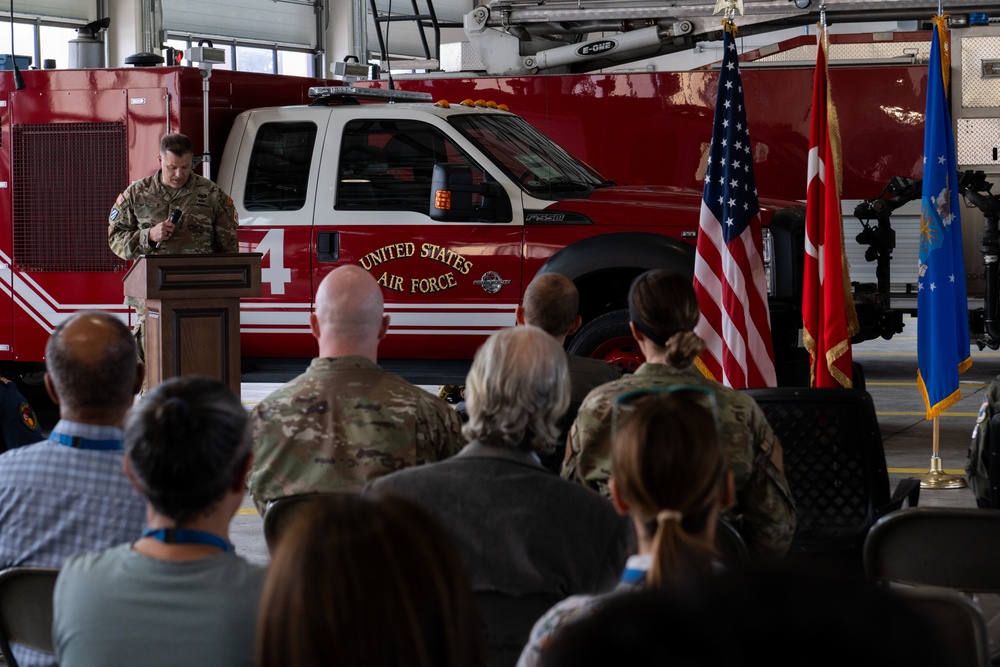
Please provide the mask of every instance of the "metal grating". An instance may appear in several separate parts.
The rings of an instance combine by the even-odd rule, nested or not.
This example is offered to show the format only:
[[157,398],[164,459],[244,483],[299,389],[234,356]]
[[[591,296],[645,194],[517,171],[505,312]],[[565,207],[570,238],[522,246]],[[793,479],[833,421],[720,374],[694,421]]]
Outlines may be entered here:
[[983,68],[983,61],[997,59],[1000,55],[1000,37],[983,36],[979,37],[963,37],[961,41],[962,108],[992,108],[1000,106],[1000,78],[984,77]]
[[127,185],[127,132],[125,123],[82,123],[23,124],[13,126],[12,174],[13,198],[14,268],[21,271],[50,272],[107,272],[124,271],[127,263],[112,253],[107,243],[108,216],[117,196]]
[[964,167],[975,167],[1000,164],[1000,118],[958,118],[956,125],[956,142],[958,163]]

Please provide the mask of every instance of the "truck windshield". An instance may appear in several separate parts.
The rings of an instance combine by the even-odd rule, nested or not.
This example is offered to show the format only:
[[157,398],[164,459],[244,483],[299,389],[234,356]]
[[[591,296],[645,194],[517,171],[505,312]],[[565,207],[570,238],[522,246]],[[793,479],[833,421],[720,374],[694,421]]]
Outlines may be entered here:
[[594,189],[612,185],[594,170],[573,157],[538,131],[521,117],[505,114],[461,114],[448,119],[454,127],[493,159],[508,176],[530,195],[544,199],[561,199],[588,196]]

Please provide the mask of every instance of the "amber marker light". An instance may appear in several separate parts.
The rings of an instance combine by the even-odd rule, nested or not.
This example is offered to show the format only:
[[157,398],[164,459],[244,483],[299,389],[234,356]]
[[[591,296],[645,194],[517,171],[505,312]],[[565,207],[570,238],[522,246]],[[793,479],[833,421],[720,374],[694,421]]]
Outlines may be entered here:
[[436,102],[435,105],[436,106],[444,108],[450,108],[450,105],[451,106],[449,101],[444,99]]
[[435,193],[435,208],[441,210],[450,210],[451,206],[451,192],[446,190],[437,190]]

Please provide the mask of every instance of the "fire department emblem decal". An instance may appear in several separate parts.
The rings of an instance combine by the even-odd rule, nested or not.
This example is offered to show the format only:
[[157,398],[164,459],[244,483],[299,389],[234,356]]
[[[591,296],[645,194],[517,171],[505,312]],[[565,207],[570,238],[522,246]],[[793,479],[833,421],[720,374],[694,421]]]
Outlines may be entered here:
[[487,271],[480,280],[475,280],[473,284],[480,285],[487,293],[496,294],[505,285],[509,284],[512,281],[502,279],[500,275],[494,271]]

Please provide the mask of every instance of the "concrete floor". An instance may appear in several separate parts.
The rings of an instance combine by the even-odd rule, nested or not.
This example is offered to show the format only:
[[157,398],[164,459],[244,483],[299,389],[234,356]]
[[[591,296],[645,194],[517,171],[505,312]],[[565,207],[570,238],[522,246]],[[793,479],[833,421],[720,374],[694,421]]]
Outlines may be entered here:
[[[868,391],[873,398],[881,429],[892,488],[902,479],[929,471],[932,448],[932,423],[926,421],[923,400],[916,385],[916,319],[908,318],[903,333],[890,340],[870,341],[853,347],[854,360],[863,364]],[[986,385],[1000,372],[1000,352],[988,350],[980,351],[972,346],[973,366],[961,378],[962,400],[940,418],[940,456],[946,472],[964,476],[964,467],[972,431]],[[262,522],[248,496],[231,527],[231,535],[239,553],[254,563],[267,563],[268,555],[262,534]],[[976,507],[971,490],[965,488],[941,490],[922,489],[919,505],[930,506]],[[267,383],[245,383],[243,387],[243,401],[250,408],[281,384]]]
[[[863,364],[868,390],[873,399],[882,435],[892,488],[901,479],[929,471],[933,442],[933,425],[925,417],[925,406],[917,385],[916,337],[917,323],[915,318],[907,318],[904,332],[890,340],[869,341],[853,347],[854,360]],[[972,367],[960,377],[961,401],[939,418],[940,455],[945,472],[963,475],[973,428],[986,387],[1000,372],[1000,352],[987,349],[980,351],[972,345]],[[976,507],[971,490],[965,489],[921,490],[920,505],[962,507]]]

